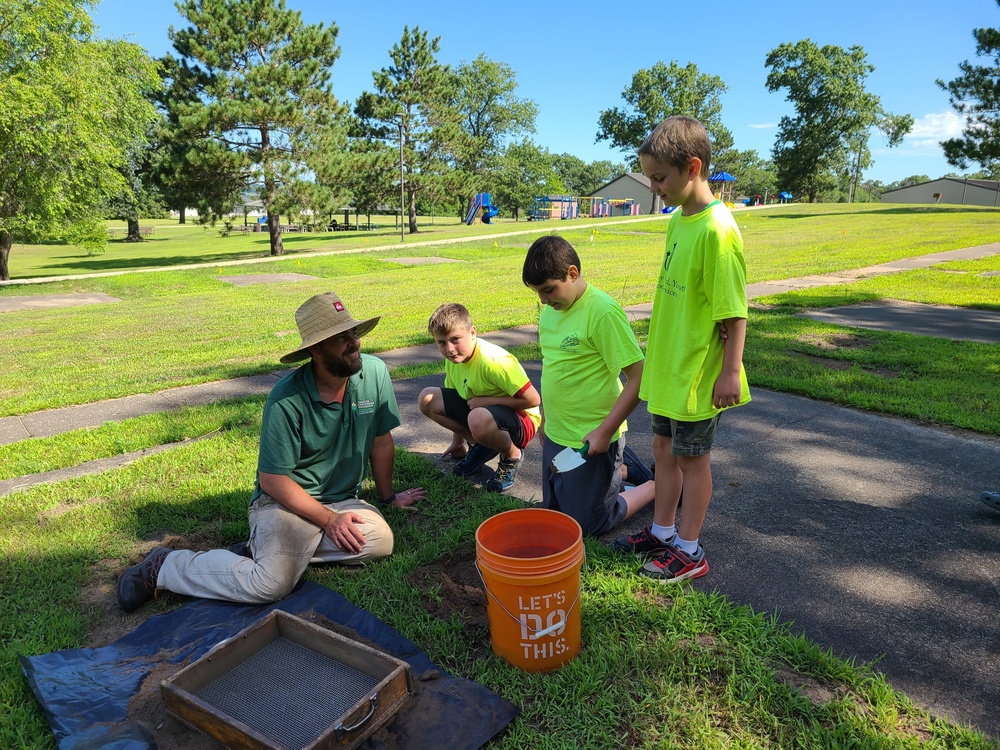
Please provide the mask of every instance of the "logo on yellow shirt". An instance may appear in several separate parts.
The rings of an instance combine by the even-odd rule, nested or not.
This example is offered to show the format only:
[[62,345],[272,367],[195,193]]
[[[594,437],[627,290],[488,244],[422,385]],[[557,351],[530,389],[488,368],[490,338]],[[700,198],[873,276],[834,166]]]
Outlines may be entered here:
[[560,345],[560,350],[567,351],[575,351],[580,344],[579,336],[573,334],[564,338]]

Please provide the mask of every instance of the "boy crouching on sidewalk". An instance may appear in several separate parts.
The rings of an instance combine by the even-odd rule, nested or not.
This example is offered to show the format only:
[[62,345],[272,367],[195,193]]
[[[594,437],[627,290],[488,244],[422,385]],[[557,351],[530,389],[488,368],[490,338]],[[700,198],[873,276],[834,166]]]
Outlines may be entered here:
[[418,405],[423,414],[452,433],[452,440],[443,455],[462,460],[452,469],[458,476],[471,476],[487,462],[499,454],[498,467],[485,486],[488,491],[504,492],[512,488],[523,459],[523,451],[533,438],[541,420],[539,409],[540,397],[518,360],[503,348],[478,337],[469,312],[462,304],[451,303],[440,306],[429,319],[428,328],[445,360],[445,386],[425,388],[419,395]]

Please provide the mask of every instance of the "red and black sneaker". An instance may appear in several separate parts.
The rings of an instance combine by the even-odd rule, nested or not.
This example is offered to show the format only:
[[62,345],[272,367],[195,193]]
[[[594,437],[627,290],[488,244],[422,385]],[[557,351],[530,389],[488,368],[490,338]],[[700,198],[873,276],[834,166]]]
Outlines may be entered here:
[[675,540],[676,534],[667,541],[662,541],[652,534],[651,526],[648,526],[636,534],[619,536],[613,543],[613,548],[618,551],[642,555],[653,554],[657,555],[665,551]]
[[703,549],[699,546],[698,552],[693,555],[689,554],[675,546],[671,545],[664,551],[646,564],[639,570],[639,574],[653,579],[663,583],[671,583],[703,576],[709,572],[709,566]]

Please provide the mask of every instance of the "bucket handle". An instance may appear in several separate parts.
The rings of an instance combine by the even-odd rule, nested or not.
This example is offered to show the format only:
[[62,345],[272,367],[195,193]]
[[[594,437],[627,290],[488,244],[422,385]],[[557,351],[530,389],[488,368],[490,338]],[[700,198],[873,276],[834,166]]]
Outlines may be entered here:
[[[521,621],[521,619],[510,612],[505,606],[490,590],[486,583],[479,565],[479,561],[475,560],[475,566],[486,592],[501,608],[509,617],[530,632],[529,639],[534,640],[546,636],[567,624],[565,619],[537,631]],[[578,602],[582,591],[582,584],[578,589],[577,595],[566,612],[567,618]],[[586,551],[584,548],[584,558],[581,571],[586,570]]]

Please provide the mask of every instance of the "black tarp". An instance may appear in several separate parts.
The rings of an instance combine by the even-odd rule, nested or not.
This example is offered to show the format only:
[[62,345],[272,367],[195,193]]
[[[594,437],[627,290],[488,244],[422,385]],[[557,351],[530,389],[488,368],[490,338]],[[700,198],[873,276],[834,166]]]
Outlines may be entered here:
[[[150,619],[115,643],[99,648],[65,650],[33,657],[21,657],[22,668],[48,719],[60,750],[149,750],[155,747],[153,735],[145,726],[129,719],[128,704],[151,672],[165,664],[176,665],[176,671],[200,657],[220,641],[233,636],[275,608],[306,619],[321,617],[355,632],[357,637],[410,664],[414,680],[415,695],[384,727],[398,747],[476,750],[510,723],[521,710],[478,683],[451,675],[431,661],[417,646],[377,618],[328,588],[304,582],[287,598],[269,606],[255,606],[200,600]],[[435,673],[440,676],[423,682],[420,676]]]

